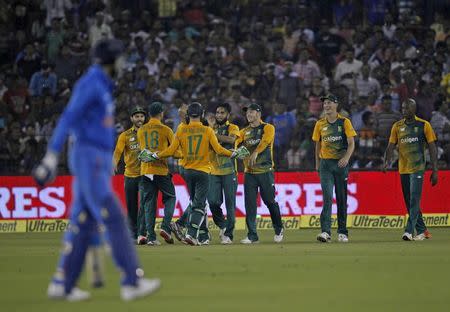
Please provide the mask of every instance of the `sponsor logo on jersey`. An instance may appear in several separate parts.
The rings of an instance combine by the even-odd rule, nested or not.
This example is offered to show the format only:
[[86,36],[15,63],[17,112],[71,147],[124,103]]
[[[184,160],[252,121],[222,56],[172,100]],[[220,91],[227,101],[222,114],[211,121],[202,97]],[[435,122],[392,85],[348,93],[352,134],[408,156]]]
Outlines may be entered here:
[[326,136],[328,137],[324,137],[323,140],[325,142],[334,142],[343,140],[343,137],[341,136]]
[[249,145],[258,145],[260,143],[261,139],[248,139],[247,141],[246,139],[246,143]]
[[403,138],[399,141],[402,143],[414,143],[419,141],[419,138],[417,137],[407,137]]

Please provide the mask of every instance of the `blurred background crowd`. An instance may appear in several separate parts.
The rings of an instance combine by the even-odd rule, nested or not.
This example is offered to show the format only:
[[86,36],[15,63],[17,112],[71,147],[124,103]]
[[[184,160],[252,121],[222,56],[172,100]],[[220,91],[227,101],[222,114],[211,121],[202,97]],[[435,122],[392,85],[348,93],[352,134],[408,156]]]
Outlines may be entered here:
[[[233,122],[243,127],[246,122],[241,109],[253,101],[263,106],[263,118],[276,126],[274,154],[277,170],[310,170],[314,168],[314,148],[311,139],[312,129],[322,110],[320,97],[330,91],[340,98],[340,114],[350,117],[358,134],[356,150],[351,166],[356,169],[379,169],[393,122],[401,118],[400,106],[402,101],[410,97],[417,100],[418,116],[431,122],[438,138],[440,169],[450,168],[450,112],[448,108],[450,96],[449,18],[450,2],[446,0],[210,0],[0,0],[0,174],[27,174],[43,154],[56,121],[67,103],[74,83],[90,64],[89,50],[100,38],[113,37],[123,40],[127,47],[116,83],[116,128],[118,133],[130,127],[129,110],[136,105],[147,107],[154,100],[165,104],[165,123],[175,130],[180,121],[177,112],[178,106],[195,100],[203,104],[208,113],[213,113],[218,102],[231,103]],[[69,171],[64,160],[60,168],[63,173]]]

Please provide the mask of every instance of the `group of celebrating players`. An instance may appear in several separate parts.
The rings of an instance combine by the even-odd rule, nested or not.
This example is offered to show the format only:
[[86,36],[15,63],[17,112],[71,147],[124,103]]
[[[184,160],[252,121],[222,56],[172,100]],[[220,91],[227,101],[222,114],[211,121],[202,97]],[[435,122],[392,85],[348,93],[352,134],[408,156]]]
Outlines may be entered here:
[[[131,112],[131,119],[133,126],[119,136],[113,159],[115,169],[123,152],[125,164],[125,191],[131,228],[138,244],[161,245],[156,238],[155,227],[158,191],[162,192],[162,200],[164,204],[164,216],[161,226],[160,235],[169,245],[174,243],[173,235],[179,240],[190,245],[209,245],[211,238],[207,225],[207,205],[211,210],[215,224],[220,228],[220,244],[232,244],[234,237],[237,180],[236,159],[243,159],[245,168],[245,179],[244,188],[246,211],[247,236],[240,242],[244,244],[251,244],[259,241],[256,229],[257,202],[258,189],[271,214],[275,232],[274,241],[278,243],[282,241],[284,233],[279,206],[275,199],[275,194],[272,153],[275,131],[274,126],[261,121],[261,107],[257,104],[252,104],[244,109],[249,126],[241,130],[229,121],[231,107],[227,102],[217,106],[215,115],[205,119],[202,105],[196,102],[180,107],[179,112],[182,122],[174,135],[170,128],[162,124],[164,111],[162,103],[154,102],[149,107],[150,118],[147,123],[143,124],[147,116],[144,108],[136,107]],[[190,196],[190,202],[183,214],[176,222],[172,222],[175,205],[175,190],[168,167],[167,157],[179,158],[180,172],[187,185]],[[227,212],[225,217],[220,206],[225,202]],[[138,196],[140,204],[138,208]]]

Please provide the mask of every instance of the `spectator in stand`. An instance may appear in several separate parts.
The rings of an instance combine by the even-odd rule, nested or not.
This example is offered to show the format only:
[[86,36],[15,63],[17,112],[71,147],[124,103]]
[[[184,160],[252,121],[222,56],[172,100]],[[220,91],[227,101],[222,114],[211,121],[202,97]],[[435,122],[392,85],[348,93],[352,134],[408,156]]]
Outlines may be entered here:
[[328,24],[327,20],[321,20],[320,29],[317,35],[317,38],[315,42],[315,49],[319,52],[320,56],[320,63],[324,66],[326,74],[330,74],[335,65],[335,57],[339,52],[341,45],[345,43],[344,39],[337,35],[330,33]]
[[304,88],[310,88],[312,84],[313,79],[321,76],[320,69],[316,62],[310,59],[310,55],[307,49],[301,49],[298,62],[294,66],[294,70],[298,75],[298,76],[302,81]]
[[335,24],[340,26],[344,20],[351,20],[353,19],[354,9],[353,1],[351,0],[338,0],[333,6],[333,19]]
[[392,110],[392,100],[390,95],[386,95],[382,98],[381,107],[381,111],[375,115],[375,130],[377,134],[377,139],[380,145],[380,149],[384,151],[387,146],[392,126],[395,122],[401,119],[401,114]]
[[52,72],[51,66],[44,60],[41,64],[41,70],[36,72],[32,75],[29,87],[31,96],[40,96],[44,95],[44,90],[48,90],[49,94],[55,95],[57,90],[57,78],[56,74]]
[[357,132],[361,130],[364,126],[363,122],[362,117],[365,112],[370,111],[370,101],[369,97],[365,96],[360,96],[352,106],[351,109],[351,121],[354,128]]
[[20,121],[22,122],[26,120],[30,112],[29,101],[29,93],[26,80],[17,76],[14,76],[9,79],[10,80],[8,90],[4,93],[3,97],[3,101],[7,108],[7,112],[12,115],[14,121]]
[[384,35],[387,39],[392,40],[394,36],[396,28],[397,28],[395,24],[393,24],[393,19],[392,14],[388,13],[389,14],[386,14],[384,21],[384,25],[382,26],[382,30]]
[[40,67],[41,59],[39,55],[35,49],[33,43],[28,43],[23,51],[22,51],[17,55],[15,64],[17,73],[22,77],[29,81],[31,77]]
[[363,127],[358,132],[357,147],[355,155],[355,159],[357,159],[356,164],[358,168],[362,168],[366,167],[368,163],[372,160],[372,157],[377,146],[376,138],[377,136],[375,128],[375,122],[374,115],[371,111],[367,111],[362,114]]
[[370,97],[374,101],[378,96],[380,92],[380,85],[377,79],[373,78],[370,74],[370,67],[367,65],[363,65],[361,69],[361,74],[357,76],[354,76],[355,81],[354,85],[354,94],[357,96],[365,96]]
[[277,168],[286,168],[288,164],[285,164],[285,155],[290,145],[290,141],[292,136],[292,131],[296,125],[296,120],[295,115],[291,112],[287,111],[286,105],[278,103],[273,102],[272,105],[274,113],[267,117],[266,122],[274,125],[276,130],[275,134],[274,147],[273,151],[275,164],[277,165]]
[[363,8],[364,20],[364,25],[370,24],[371,25],[382,25],[384,22],[386,13],[389,12],[394,4],[392,0],[364,0]]
[[292,61],[294,56],[295,50],[296,47],[300,37],[300,33],[296,32],[293,31],[292,26],[293,25],[287,24],[285,27],[284,35],[283,40],[283,55],[286,60],[290,60]]
[[53,63],[57,56],[64,41],[65,35],[65,31],[63,30],[61,21],[57,18],[53,18],[50,31],[48,33],[46,38],[47,56],[48,61]]
[[302,157],[300,148],[300,144],[299,140],[291,140],[290,143],[290,148],[287,152],[286,156],[289,170],[296,170],[301,169],[302,161]]
[[168,104],[172,103],[174,98],[177,95],[178,91],[174,89],[169,87],[169,82],[168,78],[161,78],[158,83],[158,88],[155,92],[154,95],[160,96],[162,101],[167,104]]
[[21,155],[22,160],[20,164],[20,172],[24,174],[28,174],[35,165],[40,159],[41,156],[43,156],[43,150],[39,148],[38,142],[35,136],[36,134],[34,125],[28,124],[25,128],[24,136],[20,140],[20,147],[19,152]]
[[435,132],[438,140],[443,146],[450,143],[450,131],[449,108],[448,101],[442,100],[435,103],[435,111],[433,111],[431,120],[430,121],[431,125]]
[[9,148],[10,156],[9,160],[10,168],[10,172],[14,173],[18,172],[20,167],[20,163],[22,159],[22,156],[20,152],[20,146],[21,148],[20,140],[22,136],[20,125],[18,122],[13,122],[9,129],[9,133],[6,134],[7,142]]
[[437,92],[433,92],[433,82],[427,83],[422,80],[419,84],[419,90],[417,95],[415,98],[417,104],[417,108],[416,115],[420,118],[427,120],[430,120],[432,116],[432,113],[435,109],[435,104],[442,95]]
[[67,79],[72,85],[78,77],[80,73],[80,64],[79,59],[71,54],[68,44],[63,44],[61,48],[60,52],[58,56],[55,60],[55,73],[58,79],[59,80],[63,79]]
[[317,117],[319,117],[322,111],[322,100],[321,102],[320,98],[325,95],[325,91],[322,85],[321,81],[319,77],[313,79],[311,91],[309,92],[308,99],[308,112]]
[[296,104],[296,98],[302,95],[303,91],[302,81],[299,78],[297,73],[293,71],[293,63],[290,61],[286,61],[285,64],[284,72],[280,74],[276,82],[277,98],[278,102],[286,104],[288,110],[294,109]]
[[95,43],[102,39],[109,39],[113,38],[113,34],[111,29],[110,27],[105,21],[104,13],[102,12],[97,12],[95,16],[95,23],[90,26],[89,31],[89,40],[91,47],[95,45]]
[[345,85],[347,88],[351,89],[354,84],[354,78],[358,76],[361,72],[363,64],[362,62],[354,58],[354,52],[352,48],[348,48],[347,52],[345,54],[345,60],[341,62],[337,65],[336,70],[334,77],[334,80],[336,83]]
[[66,10],[70,10],[72,8],[72,4],[70,0],[43,0],[42,4],[41,5],[41,9],[44,9],[46,12],[46,16],[45,23],[47,27],[50,27],[53,20],[55,19],[62,20],[66,20]]

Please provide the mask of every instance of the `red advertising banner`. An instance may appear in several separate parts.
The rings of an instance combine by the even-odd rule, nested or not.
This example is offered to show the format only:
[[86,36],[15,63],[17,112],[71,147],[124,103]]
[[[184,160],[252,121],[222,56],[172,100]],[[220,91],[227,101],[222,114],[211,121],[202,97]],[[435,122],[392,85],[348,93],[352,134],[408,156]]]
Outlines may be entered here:
[[[44,188],[39,188],[30,177],[18,176],[0,176],[0,220],[35,219],[63,219],[68,217],[72,196],[72,176],[58,177],[54,183]],[[406,211],[403,201],[399,176],[397,172],[351,172],[348,181],[348,213],[354,215],[404,215]],[[317,172],[280,172],[275,174],[277,200],[284,216],[316,215],[320,214],[322,206],[322,195],[319,178]],[[430,173],[426,172],[421,206],[424,213],[433,214],[445,214],[450,213],[450,171],[440,171],[439,176],[439,184],[432,188],[429,179]],[[177,198],[175,216],[179,216],[189,203],[189,197],[186,186],[180,176],[174,175]],[[245,216],[243,184],[243,176],[239,175],[239,187],[236,196],[236,216]],[[124,204],[123,176],[114,176],[112,180],[113,187],[119,198]],[[258,204],[258,214],[262,216],[270,215],[267,208],[259,199]],[[158,206],[158,216],[164,215],[161,201]],[[333,211],[336,212],[336,208],[333,204]]]

